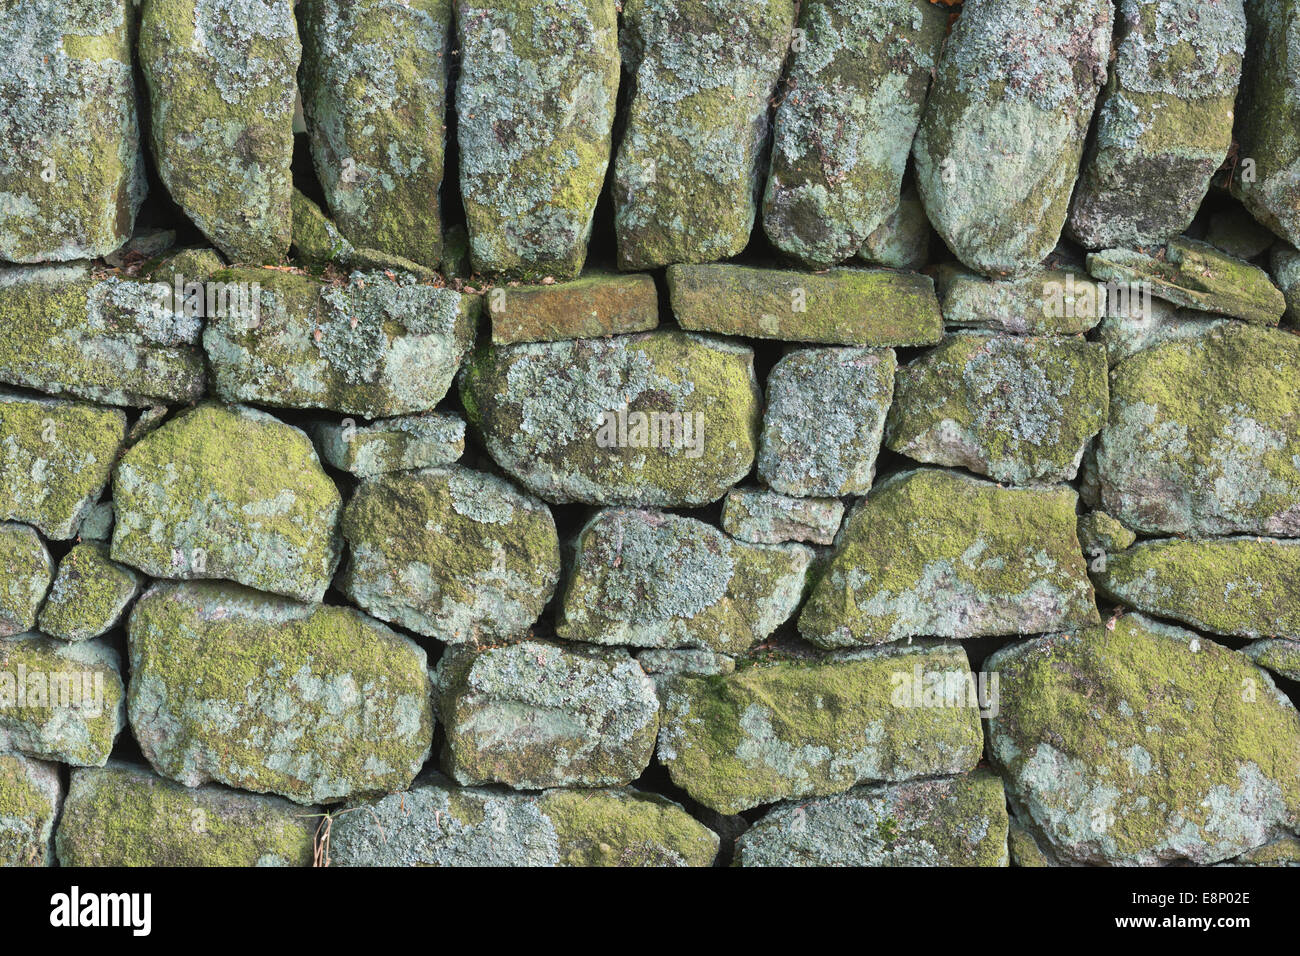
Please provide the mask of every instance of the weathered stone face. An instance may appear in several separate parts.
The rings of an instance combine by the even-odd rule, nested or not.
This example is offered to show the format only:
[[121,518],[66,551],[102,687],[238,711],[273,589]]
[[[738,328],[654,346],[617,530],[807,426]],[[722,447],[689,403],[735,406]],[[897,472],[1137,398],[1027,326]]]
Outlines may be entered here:
[[1300,715],[1265,673],[1240,654],[1184,631],[1129,614],[1114,625],[1046,637],[1008,647],[987,660],[985,667],[1000,674],[1000,710],[989,722],[989,755],[1003,775],[1016,814],[1029,821],[1056,857],[1068,862],[1137,865],[1186,862],[1204,865],[1233,857],[1296,827],[1300,806]]
[[1253,643],[1242,649],[1242,653],[1259,665],[1290,680],[1300,681],[1300,641],[1281,639],[1264,639]]
[[75,546],[61,561],[48,598],[40,613],[40,630],[47,635],[69,641],[83,641],[103,635],[116,624],[127,606],[139,592],[142,580],[133,570],[110,560],[108,544],[100,542],[85,542]]
[[63,790],[58,765],[37,760],[14,753],[1,753],[0,758],[0,867],[37,866],[52,866],[55,862],[53,843],[54,829],[63,799]]
[[676,507],[711,504],[751,470],[756,452],[760,397],[754,372],[752,349],[725,340],[671,331],[605,339],[482,348],[470,359],[459,388],[469,421],[498,465],[532,492],[553,503],[624,504]]
[[0,77],[0,100],[6,104],[0,126],[0,260],[14,262],[63,261],[107,255],[127,241],[146,191],[132,64],[132,5],[126,0],[94,0],[70,5],[48,0],[15,0],[0,10],[0,62],[10,65]]
[[446,734],[441,765],[455,781],[467,785],[498,783],[517,789],[621,786],[637,779],[649,763],[659,723],[659,705],[654,685],[626,650],[584,648],[529,640],[479,652],[455,647],[439,661],[437,678],[438,716]]
[[383,420],[364,426],[345,420],[341,423],[324,422],[313,425],[311,432],[323,462],[363,478],[400,471],[447,465],[458,460],[464,451],[465,423],[453,415],[434,412]]
[[858,258],[866,264],[905,270],[920,270],[928,262],[934,233],[919,196],[913,186],[905,184],[899,201],[893,212],[865,239],[858,253]]
[[145,756],[157,772],[190,788],[211,781],[258,793],[275,793],[301,804],[326,803],[396,791],[410,785],[430,753],[434,728],[426,652],[410,640],[352,608],[300,604],[223,583],[156,584],[138,602],[129,623],[131,674],[129,709],[132,730]]
[[27,632],[35,627],[37,612],[49,589],[53,576],[53,563],[48,550],[37,532],[26,525],[5,522],[0,524],[0,638]]
[[1106,315],[1110,305],[1105,287],[1077,268],[1033,268],[1019,277],[988,279],[952,265],[942,265],[937,271],[937,282],[945,326],[984,329],[1022,335],[1072,334],[1089,331]]
[[549,285],[515,286],[497,286],[487,291],[485,300],[491,319],[493,344],[500,345],[538,341],[554,341],[650,331],[659,325],[658,298],[653,277],[645,274],[625,275],[589,273],[573,281]]
[[845,508],[844,503],[836,499],[797,498],[785,496],[762,489],[734,488],[726,495],[721,521],[723,530],[737,539],[760,544],[778,544],[788,542],[805,542],[824,545],[831,545],[841,524]]
[[231,407],[207,403],[164,424],[126,452],[115,470],[113,489],[116,512],[111,557],[153,576],[184,579],[223,578],[265,591],[307,601],[320,601],[339,561],[340,543],[336,528],[342,505],[338,490],[324,472],[307,435],[265,413],[241,406]]
[[349,558],[339,581],[340,588],[360,606],[379,618],[449,643],[486,643],[523,637],[551,597],[560,573],[559,542],[548,506],[497,477],[458,466],[385,475],[362,483],[343,514],[342,531],[349,548]]
[[188,867],[310,866],[312,862],[317,821],[309,810],[279,798],[251,795],[216,786],[186,787],[161,778],[141,767],[112,760],[106,767],[74,771],[55,840],[59,864],[66,867],[111,866]]

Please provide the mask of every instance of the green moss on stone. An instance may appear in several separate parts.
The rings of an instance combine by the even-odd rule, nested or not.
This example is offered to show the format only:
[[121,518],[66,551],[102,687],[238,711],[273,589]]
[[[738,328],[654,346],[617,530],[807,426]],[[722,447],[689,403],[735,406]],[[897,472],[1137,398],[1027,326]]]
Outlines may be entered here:
[[48,598],[40,614],[40,629],[47,635],[70,641],[81,641],[101,636],[117,623],[126,607],[139,591],[142,579],[134,571],[110,560],[108,544],[96,542],[85,542],[75,546],[61,561]]

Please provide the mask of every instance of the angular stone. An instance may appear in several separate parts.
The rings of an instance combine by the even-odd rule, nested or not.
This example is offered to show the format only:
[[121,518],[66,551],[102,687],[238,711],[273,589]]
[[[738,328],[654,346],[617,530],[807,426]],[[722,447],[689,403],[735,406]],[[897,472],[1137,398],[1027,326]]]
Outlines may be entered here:
[[1199,338],[1213,325],[1233,321],[1220,316],[1189,309],[1179,309],[1171,304],[1158,299],[1151,299],[1145,304],[1126,310],[1109,311],[1098,327],[1097,340],[1106,348],[1108,364],[1113,368],[1125,359],[1138,352],[1167,341]]
[[341,554],[336,525],[343,506],[338,490],[323,470],[307,435],[263,412],[244,407],[204,403],[153,431],[123,455],[114,475],[115,522],[111,559],[137,568],[152,576],[184,579],[223,578],[265,591],[307,601],[319,601],[328,587]]
[[1118,0],[1114,65],[1097,105],[1097,118],[1070,211],[1067,229],[1087,249],[1157,245],[1184,231],[1193,219],[1231,145],[1234,108],[1245,45],[1246,24],[1241,0],[1206,3],[1199,0]]
[[899,369],[885,433],[886,444],[895,451],[925,463],[960,466],[1005,483],[1065,482],[1075,478],[1086,447],[1105,423],[1108,405],[1107,354],[1103,346],[1076,338],[1021,337],[979,332],[952,333],[937,347]]
[[801,5],[798,34],[786,79],[789,87],[776,112],[771,166],[764,199],[763,226],[772,245],[814,267],[828,267],[851,257],[896,208],[906,165],[947,25],[946,11],[926,0],[886,0],[865,6],[853,0],[810,0]]
[[788,542],[805,542],[824,545],[832,544],[843,518],[845,508],[843,502],[836,499],[817,499],[788,497],[760,488],[736,488],[728,492],[724,502],[721,522],[724,531],[738,539],[761,544],[778,544]]
[[951,327],[984,329],[1022,335],[1072,334],[1085,332],[1096,326],[1107,313],[1107,289],[1078,268],[1034,268],[1019,277],[988,279],[956,266],[944,265],[937,270],[937,285],[945,324]]
[[775,91],[795,21],[795,5],[789,0],[626,0],[620,44],[625,68],[632,79],[625,129],[614,163],[613,192],[619,268],[627,270],[649,269],[677,262],[709,262],[737,256],[747,245],[756,216],[761,163],[768,130],[769,99]]
[[1060,865],[1045,854],[1031,833],[1012,817],[1008,834],[1008,847],[1011,864],[1018,867],[1028,867],[1043,868]]
[[629,790],[552,790],[536,795],[457,787],[439,775],[429,775],[408,791],[336,816],[331,829],[331,866],[709,866],[717,855],[718,837],[676,804],[660,796]]
[[1150,288],[1151,294],[1178,305],[1207,312],[1226,315],[1259,325],[1277,325],[1286,307],[1284,296],[1264,270],[1227,255],[1205,243],[1184,238],[1170,239],[1162,255],[1152,255],[1125,249],[1108,249],[1088,256],[1088,271],[1099,279]]
[[75,545],[61,561],[48,598],[40,613],[40,628],[43,633],[67,641],[82,641],[101,636],[117,624],[127,606],[138,595],[141,585],[141,577],[130,569],[110,560],[108,544],[99,542],[86,542]]
[[0,752],[12,751],[76,766],[103,766],[125,724],[125,695],[118,652],[98,642],[69,644],[33,632],[0,640]]
[[877,350],[824,348],[796,350],[785,356],[772,368],[767,381],[767,400],[758,458],[758,474],[762,481],[781,494],[809,497],[828,497],[865,494],[871,487],[887,414],[894,392],[896,357],[892,349]]
[[311,198],[295,187],[291,197],[292,224],[291,249],[295,258],[311,266],[322,267],[332,264],[347,266],[354,261],[356,250],[335,224]]
[[275,793],[301,804],[324,803],[397,791],[409,786],[430,754],[434,729],[426,652],[413,641],[352,608],[299,604],[223,582],[157,583],[139,599],[129,623],[131,674],[129,709],[132,730],[146,758],[157,772],[190,788],[211,781],[259,793]]
[[1136,535],[1122,524],[1104,512],[1092,511],[1078,517],[1078,534],[1084,553],[1091,556],[1096,556],[1100,553],[1113,553],[1122,551],[1135,543]]
[[134,11],[128,0],[105,0],[71,5],[49,0],[12,0],[0,12],[0,62],[7,65],[0,79],[0,100],[5,103],[0,136],[0,261],[25,262],[95,258],[112,252],[131,237],[134,221],[147,190],[132,65]]
[[1273,636],[1300,639],[1300,541],[1254,538],[1229,538],[1201,541],[1174,539],[1146,540],[1123,551],[1109,554],[1094,579],[1100,592],[1116,602],[1148,614],[1185,623],[1203,632],[1241,637]]
[[35,627],[38,610],[48,591],[53,577],[53,563],[46,545],[35,530],[23,524],[0,522],[0,638],[27,632]]
[[400,471],[448,465],[460,458],[464,451],[465,423],[454,415],[432,412],[426,414],[387,419],[363,426],[346,419],[341,423],[323,422],[313,425],[311,432],[322,459],[332,466],[364,478]]
[[961,776],[854,789],[840,795],[777,805],[737,841],[737,863],[741,866],[950,866],[975,867],[1006,866],[1008,818],[1003,787],[998,777],[984,770]]
[[928,263],[934,234],[923,205],[914,187],[906,184],[895,210],[864,240],[857,257],[867,264],[890,268],[918,271]]
[[110,541],[114,519],[114,509],[111,501],[95,504],[82,522],[78,531],[78,537],[84,541]]
[[1242,653],[1260,666],[1292,681],[1300,681],[1300,641],[1281,639],[1267,639],[1254,642],[1242,649]]
[[1279,241],[1273,248],[1270,258],[1270,267],[1274,282],[1282,291],[1287,305],[1284,315],[1286,325],[1292,327],[1300,326],[1300,253]]
[[498,287],[488,290],[485,297],[492,325],[492,343],[499,345],[523,342],[554,341],[650,331],[659,325],[658,298],[653,276],[645,274],[626,275],[590,273],[571,282],[548,285]]
[[1210,327],[1197,338],[1167,342],[1141,351],[1117,366],[1111,377],[1109,421],[1100,434],[1096,458],[1102,507],[1132,529],[1144,534],[1189,535],[1259,534],[1300,537],[1300,477],[1295,464],[1300,452],[1300,400],[1294,385],[1300,378],[1300,339],[1286,332],[1229,322]]
[[738,656],[767,637],[795,612],[803,595],[806,576],[814,554],[803,545],[755,545],[737,541],[698,519],[644,510],[610,510],[599,513],[582,530],[577,539],[575,564],[558,614],[556,632],[563,639],[607,645],[667,648],[696,647]]
[[416,282],[412,277],[354,272],[346,286],[323,284],[305,276],[280,271],[248,268],[222,273],[223,278],[250,290],[250,295],[209,321],[202,340],[214,373],[214,390],[223,400],[299,408],[320,408],[377,418],[432,410],[443,399],[472,343],[480,306],[479,297]]
[[1300,838],[1293,836],[1285,836],[1266,844],[1221,865],[1228,866],[1246,866],[1295,867],[1300,866]]
[[119,410],[54,399],[40,399],[0,389],[0,520],[12,519],[33,525],[50,539],[61,540],[72,538],[107,483],[126,431],[126,415]]
[[578,502],[603,505],[696,506],[714,502],[751,471],[755,457],[761,400],[754,371],[752,350],[738,343],[675,331],[661,331],[630,336],[485,348],[475,354],[462,377],[460,391],[469,421],[496,463],[535,494],[555,503]]
[[752,338],[877,347],[934,344],[943,334],[942,317],[930,277],[879,269],[841,268],[818,274],[723,264],[669,267],[667,277],[673,312],[682,328]]
[[288,252],[291,234],[293,126],[301,48],[291,0],[147,0],[142,7],[138,52],[151,103],[151,139],[158,172],[172,199],[232,262],[279,262]]
[[158,402],[185,403],[197,400],[205,390],[204,358],[197,345],[202,322],[178,312],[172,306],[171,286],[95,274],[87,264],[0,269],[0,381],[59,395],[73,396],[109,404],[145,406]]
[[1055,858],[1075,864],[1151,865],[1187,862],[1202,865],[1234,857],[1295,828],[1300,817],[1300,783],[1296,755],[1300,750],[1300,715],[1266,674],[1241,655],[1191,633],[1129,614],[1113,625],[1017,643],[994,654],[983,667],[1000,675],[1000,710],[989,721],[989,755],[1003,776],[1015,813],[1031,823]]
[[1012,489],[943,469],[921,469],[892,476],[852,510],[840,534],[838,549],[801,613],[798,630],[807,640],[826,648],[879,644],[917,636],[967,637],[1039,633],[1098,623],[1099,619],[1076,531],[1077,492],[1066,486]]
[[286,800],[237,792],[219,786],[185,787],[162,778],[141,767],[113,760],[106,767],[74,771],[56,837],[58,860],[63,867],[191,867],[312,866],[316,823],[309,811]]
[[[900,781],[922,776],[961,773],[974,768],[981,756],[982,738],[978,708],[968,704],[965,693],[971,676],[965,653],[953,644],[918,644],[833,655],[817,662],[784,661],[744,666],[724,677],[679,676],[666,688],[657,755],[675,782],[699,802],[721,813],[737,813],[768,802],[839,793],[866,781]],[[960,691],[944,697],[937,707],[912,699],[911,686],[928,680]]]
[[650,650],[642,650],[636,655],[637,661],[656,686],[656,693],[662,701],[672,680],[681,675],[712,676],[730,674],[736,670],[736,659],[727,655],[702,649]]
[[1276,236],[1257,222],[1240,204],[1234,204],[1211,214],[1206,231],[1205,241],[1228,255],[1241,260],[1251,260],[1269,251],[1275,245],[1285,249],[1285,244],[1279,244]]
[[347,4],[310,0],[300,6],[303,50],[301,78],[302,105],[311,140],[313,164],[335,221],[350,243],[410,258],[430,268],[436,268],[443,252],[438,194],[442,183],[452,10],[451,0],[355,0]]
[[350,555],[339,580],[339,588],[358,605],[379,618],[449,643],[488,643],[522,637],[539,616],[554,591],[560,568],[559,545],[554,522],[547,506],[496,476],[454,466],[386,475],[363,482],[343,513],[342,530]]
[[626,650],[585,648],[528,640],[481,651],[453,647],[439,662],[437,676],[438,718],[446,733],[441,760],[442,769],[462,785],[498,783],[517,789],[620,786],[640,777],[650,760],[659,723],[659,706],[653,683]]
[[63,799],[63,791],[58,765],[32,759],[19,754],[0,753],[0,867],[52,866],[55,862],[53,842],[55,824]]

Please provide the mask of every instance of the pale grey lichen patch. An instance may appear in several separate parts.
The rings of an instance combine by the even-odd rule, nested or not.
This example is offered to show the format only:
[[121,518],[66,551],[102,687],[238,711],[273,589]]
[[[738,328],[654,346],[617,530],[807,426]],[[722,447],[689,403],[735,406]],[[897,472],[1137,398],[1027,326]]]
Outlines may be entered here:
[[1285,639],[1275,639],[1271,638],[1254,642],[1242,649],[1242,653],[1259,665],[1290,680],[1300,681],[1300,641]]
[[310,431],[323,462],[363,478],[400,471],[453,464],[464,452],[465,422],[452,414],[431,412],[423,414],[393,418],[362,425],[345,420],[314,423]]
[[23,524],[4,522],[0,524],[0,639],[33,630],[36,624],[37,612],[49,589],[53,575],[53,562],[44,542],[34,529]]
[[799,498],[782,495],[763,488],[733,488],[723,501],[722,529],[737,539],[760,544],[779,544],[789,542],[803,542],[825,545],[833,543],[843,518],[845,507],[842,501],[832,498]]

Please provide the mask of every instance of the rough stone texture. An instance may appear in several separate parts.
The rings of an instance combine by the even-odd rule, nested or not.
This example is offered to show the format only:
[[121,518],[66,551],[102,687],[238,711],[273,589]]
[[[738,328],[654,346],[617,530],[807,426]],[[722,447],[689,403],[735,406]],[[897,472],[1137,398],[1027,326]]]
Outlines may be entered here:
[[298,604],[222,582],[157,583],[139,599],[129,623],[131,674],[129,709],[132,730],[146,758],[157,772],[190,788],[212,781],[259,793],[275,793],[301,804],[326,803],[402,790],[412,782],[430,753],[434,728],[426,652],[412,641],[352,608]]
[[887,446],[920,462],[963,467],[1009,484],[1070,481],[1076,476],[1086,446],[1104,425],[1108,406],[1106,349],[1076,338],[1020,337],[978,332],[965,332],[948,335],[939,346],[899,369],[885,434]]
[[655,684],[657,695],[663,700],[671,682],[681,675],[712,676],[733,673],[736,668],[736,659],[725,654],[701,649],[679,649],[673,650],[652,649],[640,651],[636,656],[638,663]]
[[341,553],[336,526],[343,505],[338,491],[323,470],[307,435],[258,410],[206,403],[166,423],[126,452],[115,471],[113,487],[116,515],[111,556],[152,576],[183,579],[224,578],[266,591],[308,601],[319,601],[328,587]]
[[573,281],[549,285],[494,287],[485,296],[492,327],[492,342],[497,345],[542,341],[554,341],[650,331],[659,325],[658,300],[654,277],[644,274],[627,275],[589,273]]
[[1102,553],[1113,553],[1122,551],[1135,543],[1136,535],[1122,524],[1103,512],[1093,511],[1080,516],[1078,522],[1078,533],[1081,545],[1085,554],[1096,557],[1098,550]]
[[871,487],[894,386],[897,363],[894,350],[840,349],[798,349],[780,360],[772,369],[767,379],[767,400],[758,458],[758,473],[761,480],[778,493],[803,497],[856,495],[865,494]]
[[346,418],[342,423],[323,422],[313,425],[311,433],[323,461],[335,467],[363,478],[399,471],[447,465],[459,459],[464,452],[465,438],[465,422],[452,414],[432,413],[387,419],[363,426]]
[[[900,780],[973,770],[983,745],[978,711],[966,698],[971,675],[965,654],[953,644],[918,644],[837,654],[817,662],[782,661],[744,666],[725,676],[677,676],[666,686],[657,755],[675,782],[700,803],[721,813],[737,813],[771,801],[836,794],[863,782]],[[932,707],[910,694],[913,684],[929,682],[953,691]]]
[[1260,666],[1292,681],[1300,681],[1300,641],[1281,639],[1264,639],[1253,643],[1242,649],[1242,653]]
[[118,652],[98,642],[69,644],[33,632],[0,640],[0,752],[12,751],[76,766],[103,766],[125,721],[125,695]]
[[841,524],[845,509],[843,502],[835,499],[816,499],[788,497],[760,488],[737,488],[729,491],[724,501],[721,523],[723,530],[737,539],[762,544],[778,544],[788,542],[804,542],[823,545],[831,545]]
[[644,510],[611,510],[598,513],[580,532],[576,545],[577,556],[557,617],[556,634],[564,639],[608,645],[661,648],[700,648],[735,655],[748,651],[793,615],[803,595],[806,576],[814,554],[803,545],[755,545],[738,541],[697,519]]
[[709,866],[717,855],[718,837],[675,803],[656,795],[629,790],[551,790],[535,796],[490,789],[459,788],[439,775],[429,775],[407,792],[334,815],[331,837],[331,866]]
[[909,184],[904,186],[903,193],[894,211],[863,241],[857,257],[866,263],[895,269],[919,270],[928,263],[934,233],[922,203],[914,187]]
[[1057,862],[1051,859],[1041,848],[1032,834],[1012,817],[1010,821],[1008,836],[1008,847],[1011,864],[1018,867],[1030,867],[1041,868],[1059,866]]
[[1300,639],[1300,541],[1239,537],[1205,541],[1170,539],[1146,540],[1122,552],[1109,554],[1100,573],[1094,576],[1099,592],[1121,604],[1155,616],[1182,622],[1203,632],[1242,637],[1274,636]]
[[1285,325],[1292,327],[1300,326],[1300,252],[1278,241],[1274,246],[1270,256],[1270,268],[1274,282],[1282,291],[1286,302]]
[[1084,160],[1066,228],[1087,249],[1158,245],[1188,228],[1231,144],[1234,108],[1245,44],[1246,23],[1241,0],[1117,0],[1115,62],[1098,103],[1095,130]]
[[230,260],[250,262],[278,261],[287,254],[291,233],[291,161],[293,149],[293,123],[301,49],[291,0],[145,0],[142,7],[138,52],[151,103],[151,139],[159,174],[168,191],[189,217]]
[[132,5],[126,0],[97,0],[70,5],[49,0],[12,0],[0,12],[0,62],[7,65],[0,79],[0,100],[6,105],[0,117],[0,250],[0,260],[23,262],[93,258],[111,253],[129,239],[146,189],[132,62]]
[[1226,866],[1248,866],[1293,867],[1300,866],[1300,838],[1293,836],[1284,836],[1270,843],[1252,850],[1233,860],[1219,865]]
[[763,225],[768,238],[779,249],[814,267],[831,266],[852,256],[897,207],[903,176],[947,23],[946,11],[927,0],[885,0],[865,6],[855,0],[805,0],[800,7],[799,29],[786,81],[789,87],[776,112],[771,166],[764,196]]
[[299,189],[294,187],[291,198],[292,226],[291,249],[295,257],[301,262],[313,267],[322,268],[332,264],[350,266],[356,257],[356,249],[343,235],[339,228],[316,203]]
[[37,760],[13,753],[0,753],[0,867],[37,866],[52,866],[55,861],[53,835],[63,798],[63,791],[58,765]]
[[1110,0],[967,0],[944,48],[913,151],[919,190],[933,225],[964,265],[984,274],[1018,273],[1039,264],[1055,247],[1066,217],[1098,91],[1106,76],[1113,14]]
[[1000,711],[989,722],[989,755],[1002,772],[1016,815],[1030,824],[1055,856],[1067,862],[1145,865],[1182,862],[1205,864],[1231,858],[1296,828],[1300,807],[1300,715],[1265,673],[1241,655],[1182,630],[1128,614],[1113,626],[1041,638],[999,650],[984,666],[1001,674]]
[[110,560],[108,544],[100,542],[86,542],[77,545],[61,560],[46,602],[40,613],[40,630],[47,635],[69,641],[82,641],[101,636],[116,625],[128,604],[135,598],[141,587],[141,577],[130,569]]
[[56,836],[57,859],[63,867],[190,867],[311,866],[316,822],[307,810],[279,798],[249,795],[217,786],[184,787],[130,764],[114,761],[104,768],[74,771]]
[[667,506],[697,506],[714,502],[751,470],[755,456],[761,402],[750,348],[727,341],[672,330],[620,337],[485,348],[475,353],[462,376],[460,391],[470,423],[497,464],[534,493],[554,503]]
[[709,262],[732,257],[746,248],[757,213],[760,168],[768,131],[769,98],[774,93],[794,27],[795,5],[788,0],[626,0],[619,45],[625,68],[632,78],[624,132],[615,158],[613,182],[614,216],[620,269],[649,269],[677,262]]
[[1270,251],[1271,247],[1285,248],[1285,244],[1279,243],[1275,235],[1259,223],[1239,204],[1232,204],[1210,215],[1206,230],[1205,241],[1226,254],[1242,260],[1251,260]]
[[456,7],[461,63],[456,93],[460,155],[460,181],[468,226],[471,260],[476,271],[505,272],[529,277],[576,276],[584,263],[595,208],[608,165],[619,80],[618,15],[615,0],[458,0]]
[[521,637],[537,619],[555,589],[560,569],[559,545],[554,521],[546,505],[495,476],[456,466],[384,475],[362,483],[343,514],[342,530],[349,547],[349,556],[338,587],[359,606],[382,619],[449,643],[487,643]]
[[351,244],[409,258],[435,269],[443,252],[438,194],[442,181],[452,13],[451,0],[353,0],[345,5],[327,0],[308,0],[300,5],[303,51],[301,79],[302,105],[311,139],[313,164],[335,222]]
[[619,786],[635,780],[649,764],[659,723],[659,706],[653,683],[626,650],[585,648],[529,640],[480,652],[458,648],[448,651],[439,663],[437,675],[438,718],[446,733],[441,760],[444,771],[461,784],[501,783],[516,789]]
[[472,343],[480,307],[479,297],[416,282],[411,276],[355,271],[346,285],[323,284],[305,276],[265,269],[235,269],[221,276],[258,292],[209,322],[202,338],[214,374],[214,390],[223,400],[300,408],[320,408],[377,418],[433,410],[443,398]]
[[1019,278],[988,279],[951,264],[938,267],[936,280],[945,324],[950,327],[983,329],[1023,335],[1073,334],[1089,331],[1107,314],[1107,289],[1081,270],[1067,267],[1031,269]]
[[38,610],[48,591],[53,577],[53,562],[44,542],[35,530],[23,524],[0,522],[0,638],[27,632],[35,627]]
[[1294,463],[1300,452],[1300,403],[1294,385],[1300,378],[1300,339],[1287,333],[1230,322],[1207,328],[1198,338],[1167,342],[1142,351],[1120,364],[1111,375],[1109,418],[1097,445],[1098,477],[1103,508],[1135,531],[1148,534],[1210,535],[1231,533],[1300,536],[1300,476]]
[[33,525],[49,539],[60,540],[71,538],[107,483],[126,431],[126,416],[122,411],[55,399],[40,399],[0,389],[0,520],[13,519]]
[[892,476],[852,510],[840,534],[839,547],[800,615],[799,632],[818,646],[831,648],[894,641],[915,636],[972,637],[988,635],[1031,634],[1093,624],[1099,620],[1076,531],[1076,491],[1066,486],[1012,489],[942,469],[921,469]]
[[934,344],[942,338],[943,322],[930,277],[878,269],[835,269],[818,274],[723,264],[669,267],[667,277],[673,312],[680,325],[686,329],[753,338],[878,347]]
[[1134,303],[1132,308],[1108,312],[1098,327],[1097,340],[1106,348],[1108,364],[1112,369],[1125,359],[1142,350],[1167,341],[1198,338],[1213,324],[1227,323],[1233,320],[1190,309],[1178,309],[1169,303],[1153,298],[1142,304]]
[[858,867],[927,866],[987,867],[1008,865],[1007,832],[1009,823],[1001,779],[984,770],[967,775],[873,787],[859,787],[840,795],[777,806],[740,837],[737,843],[738,866],[854,866]]

